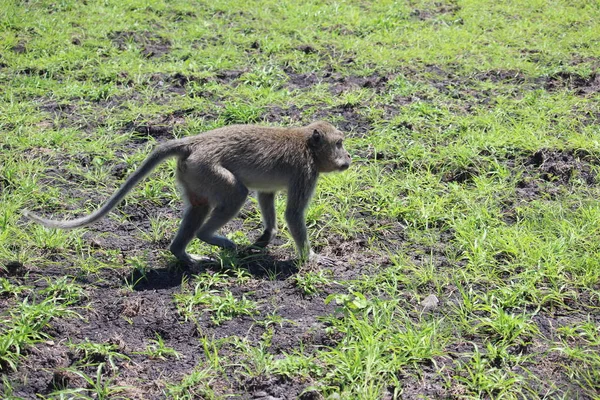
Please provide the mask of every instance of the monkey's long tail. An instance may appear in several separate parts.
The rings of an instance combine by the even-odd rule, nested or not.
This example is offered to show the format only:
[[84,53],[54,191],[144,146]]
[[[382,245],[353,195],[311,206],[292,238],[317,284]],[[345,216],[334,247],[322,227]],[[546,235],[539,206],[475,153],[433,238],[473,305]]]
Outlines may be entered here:
[[88,215],[77,219],[69,220],[58,220],[46,219],[27,210],[23,210],[23,215],[49,228],[70,229],[76,228],[88,225],[98,220],[104,216],[120,203],[129,191],[141,180],[147,175],[163,161],[168,158],[178,156],[184,156],[185,150],[175,141],[171,141],[163,144],[154,149],[139,167],[130,175],[126,181],[99,209]]

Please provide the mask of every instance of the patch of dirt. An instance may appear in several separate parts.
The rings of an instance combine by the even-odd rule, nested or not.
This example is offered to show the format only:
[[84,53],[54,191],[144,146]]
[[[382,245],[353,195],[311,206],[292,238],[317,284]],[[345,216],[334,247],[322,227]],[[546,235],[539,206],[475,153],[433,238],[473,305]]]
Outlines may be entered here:
[[[293,123],[306,123],[318,119],[323,119],[329,121],[345,132],[360,136],[365,135],[371,128],[370,121],[359,112],[361,108],[360,104],[343,104],[327,108],[326,104],[317,105],[313,104],[302,108],[292,104],[286,108],[278,106],[270,107],[263,116],[264,120],[270,122]],[[329,85],[330,92],[336,96],[361,88],[371,88],[379,92],[385,91],[390,77],[386,76],[373,75],[366,77],[345,77],[338,73],[327,72],[323,74],[311,73],[303,74],[286,71],[288,77],[287,86],[290,90],[302,90],[309,89],[318,84],[325,83]],[[310,114],[310,121],[305,116]]]
[[553,199],[561,194],[569,191],[572,185],[579,184],[594,186],[598,181],[598,177],[592,168],[598,161],[591,156],[571,150],[542,149],[529,156],[517,157],[507,162],[508,166],[515,171],[523,171],[516,187],[516,199],[511,200],[505,205],[504,220],[508,223],[514,223],[516,219],[516,209],[520,204],[544,198]]
[[268,122],[277,122],[286,123],[292,124],[303,123],[304,119],[304,111],[293,104],[286,108],[278,106],[273,106],[268,108],[266,112],[263,116],[263,119]]
[[48,77],[50,75],[50,71],[44,68],[37,67],[33,66],[29,67],[26,67],[20,70],[19,73],[30,76]]
[[[590,95],[600,92],[600,74],[595,72],[588,76],[583,76],[573,73],[563,71],[547,77],[537,78],[529,77],[520,70],[492,70],[479,72],[469,76],[441,68],[435,65],[425,65],[425,71],[433,75],[427,82],[442,92],[456,97],[453,93],[459,94],[464,99],[474,98],[483,104],[494,104],[490,98],[493,94],[490,89],[480,90],[474,90],[476,81],[485,81],[511,85],[505,89],[511,90],[510,94],[516,97],[521,96],[524,90],[532,90],[543,88],[551,92],[566,89],[574,91],[577,95]],[[409,72],[403,74],[406,76],[417,75],[419,71],[411,71],[408,67]]]
[[232,81],[237,79],[245,73],[247,71],[241,70],[224,70],[217,72],[216,77],[217,81],[222,84],[227,84],[232,82]]
[[132,121],[124,125],[123,129],[126,131],[132,131],[138,134],[134,136],[134,140],[136,139],[141,142],[145,142],[151,137],[160,142],[174,139],[173,130],[173,125],[169,123],[171,119],[167,116],[161,116],[152,120],[139,123],[136,123]]
[[425,21],[437,18],[440,16],[447,15],[453,16],[457,14],[458,11],[460,11],[461,7],[453,2],[450,4],[444,4],[440,2],[435,2],[432,7],[429,8],[415,9],[410,13],[411,17],[415,18],[422,21]]
[[72,104],[66,103],[59,103],[53,100],[51,100],[44,103],[40,106],[40,110],[45,112],[50,113],[55,117],[59,117],[65,114],[71,115],[76,108],[76,106]]
[[139,47],[143,56],[147,58],[158,58],[170,52],[171,44],[170,40],[152,32],[146,31],[139,32],[135,31],[116,31],[109,34],[109,38],[113,41],[113,44],[120,50],[126,50],[129,46],[134,45]]
[[[441,359],[440,357],[436,357],[437,368],[432,365],[426,365],[422,367],[421,371],[415,372],[399,373],[398,379],[402,382],[401,391],[400,399],[410,400],[420,398],[429,398],[434,399],[453,398],[450,393],[445,384],[443,375],[439,373],[439,368],[444,364],[448,363],[448,360]],[[392,399],[393,391],[394,388],[390,388],[387,399]]]
[[590,164],[582,159],[574,151],[564,151],[547,149],[543,149],[538,151],[528,158],[525,162],[525,167],[532,167],[539,172],[541,179],[550,182],[557,182],[563,184],[567,184],[577,177],[582,180],[588,185],[594,185],[596,182],[596,175],[592,172]]
[[11,48],[12,51],[18,54],[22,54],[27,52],[27,47],[25,42],[21,41],[15,45]]
[[210,77],[203,76],[199,77],[192,74],[186,74],[179,72],[172,74],[157,74],[153,75],[152,80],[159,82],[164,82],[169,83],[171,87],[180,88],[184,88],[193,83],[203,85],[209,82],[213,82],[224,85],[232,84],[246,72],[245,70],[222,70],[217,72],[214,76]]
[[591,167],[590,163],[585,161],[572,151],[565,151],[546,149],[542,149],[522,161],[525,171],[521,179],[517,184],[517,194],[520,200],[530,201],[545,196],[552,198],[557,196],[566,186],[570,184],[576,179],[588,185],[593,185],[597,182],[597,178]]
[[[522,96],[523,89],[530,90],[534,89],[536,85],[533,81],[529,82],[521,72],[514,70],[489,70],[466,76],[457,71],[443,69],[435,65],[425,65],[425,71],[429,76],[426,83],[433,86],[441,93],[457,100],[457,104],[452,104],[452,111],[467,114],[475,112],[481,108],[492,108],[496,102],[495,98],[499,94],[498,89],[480,88],[478,82],[485,81],[504,84],[502,94],[517,97]],[[417,76],[422,72],[418,71],[409,71],[403,74],[406,76]]]
[[[270,376],[261,376],[254,378],[246,379],[243,386],[247,388],[247,396],[243,397],[245,399],[265,400],[284,399],[298,399],[307,400],[312,398],[304,395],[300,396],[307,387],[307,382],[303,382],[282,377]],[[313,399],[319,399],[322,397],[316,397]]]
[[66,128],[75,128],[87,134],[91,134],[99,128],[106,126],[113,110],[122,108],[125,101],[137,99],[139,95],[133,93],[126,96],[114,96],[105,100],[70,102],[58,102],[52,99],[45,99],[40,102],[39,109],[49,114],[49,118],[38,123],[38,127],[42,129],[49,128],[59,129]]
[[585,77],[580,75],[567,72],[559,72],[545,79],[544,88],[549,91],[568,89],[573,91],[579,95],[588,95],[600,92],[600,74],[596,73],[593,73],[589,76]]
[[[359,114],[357,110],[354,106],[336,106],[328,108],[324,105],[311,115],[312,107],[306,107],[301,109],[292,104],[289,108],[284,108],[277,106],[270,107],[263,116],[262,119],[268,122],[278,122],[284,124],[303,124],[311,122],[314,120],[321,119],[328,121],[344,132],[350,137],[355,136],[364,136],[371,128],[367,118]],[[306,115],[310,115],[310,119],[306,118]]]
[[503,83],[522,84],[526,82],[527,78],[521,71],[515,70],[491,70],[476,74],[475,77],[476,80],[485,81],[490,81],[496,83]]
[[[153,291],[139,292],[128,292],[122,289],[86,287],[91,307],[78,310],[81,318],[60,319],[53,321],[49,334],[56,338],[67,338],[73,343],[91,342],[98,343],[117,344],[118,352],[126,355],[130,360],[119,358],[113,360],[117,367],[116,371],[105,372],[104,376],[109,376],[117,372],[119,381],[131,384],[142,375],[148,384],[148,390],[141,391],[151,398],[161,398],[156,385],[164,379],[177,378],[183,374],[192,370],[202,352],[196,328],[192,323],[184,321],[179,315],[170,297],[175,290],[171,288],[166,291],[170,294]],[[59,340],[45,343],[32,349],[26,360],[17,373],[27,371],[28,378],[26,386],[16,388],[15,395],[34,398],[36,394],[48,394],[56,384],[69,388],[86,387],[82,382],[64,369],[89,361],[96,362],[109,362],[105,357],[82,361],[82,354],[69,348],[63,340]],[[164,359],[151,359],[135,353],[145,350],[150,341],[156,338],[156,334],[160,334],[168,345],[180,353],[182,357],[178,360]],[[82,370],[94,377],[96,367],[86,367]]]
[[442,181],[463,184],[472,182],[473,178],[477,175],[477,170],[472,167],[466,167],[462,168],[459,168],[455,170],[445,173],[442,178]]
[[297,47],[296,50],[303,52],[305,54],[314,54],[318,52],[318,51],[316,48],[309,44],[304,44]]
[[4,263],[3,268],[0,268],[0,276],[23,276],[27,270],[23,264],[17,261],[8,261]]
[[368,76],[344,76],[340,73],[329,71],[320,74],[314,73],[296,73],[290,70],[285,70],[288,77],[287,87],[291,90],[301,90],[309,88],[320,83],[325,83],[329,85],[329,89],[332,94],[337,96],[343,93],[361,88],[368,88],[373,89],[377,92],[381,92],[385,89],[390,78],[389,76],[375,74]]
[[[85,387],[85,382],[66,368],[75,367],[94,377],[97,367],[76,367],[88,361],[110,363],[108,358],[101,356],[88,360],[83,360],[83,354],[69,347],[68,343],[80,343],[88,341],[116,345],[117,351],[128,358],[116,357],[112,359],[116,369],[107,366],[103,372],[104,377],[115,377],[114,385],[132,385],[137,398],[150,399],[164,398],[162,391],[165,382],[178,382],[204,360],[204,352],[200,338],[204,336],[212,340],[230,337],[236,335],[252,342],[259,343],[266,329],[255,322],[274,312],[286,321],[273,326],[274,333],[269,352],[275,356],[293,351],[302,343],[308,348],[332,344],[319,317],[333,312],[333,304],[327,305],[323,301],[328,291],[313,297],[304,297],[289,278],[296,271],[286,262],[272,260],[252,261],[245,267],[253,275],[253,279],[243,286],[229,287],[237,298],[243,296],[258,303],[259,315],[253,317],[239,317],[215,326],[207,314],[201,315],[196,324],[185,320],[178,312],[172,296],[180,292],[182,279],[192,279],[192,274],[204,271],[227,272],[211,263],[192,270],[183,270],[173,265],[165,268],[159,260],[152,258],[149,272],[143,277],[127,274],[121,275],[110,270],[102,270],[92,278],[79,279],[78,283],[84,286],[88,298],[76,310],[80,317],[55,319],[46,331],[54,340],[44,342],[28,350],[27,357],[16,372],[7,374],[15,389],[14,394],[26,398],[35,398],[35,394],[48,394],[57,387],[70,388]],[[262,391],[274,396],[286,398],[286,388],[299,395],[308,383],[268,377],[249,380],[233,367],[228,367],[228,384],[235,393],[254,393],[258,395]],[[138,353],[144,351],[158,333],[167,346],[177,351],[180,357],[154,358]],[[18,278],[20,284],[30,284],[37,281],[36,289],[43,289],[44,277],[66,275],[69,270],[45,268]],[[233,362],[239,360],[240,354],[233,349],[223,350],[220,356]],[[140,279],[133,292],[124,288],[123,279]],[[132,250],[117,244],[126,257]],[[272,262],[274,266],[269,270],[264,267]]]
[[359,107],[349,106],[345,105],[343,106],[338,106],[327,109],[323,108],[313,114],[313,119],[320,119],[329,120],[341,130],[348,133],[348,136],[363,136],[372,128],[366,117],[362,116],[358,112]]

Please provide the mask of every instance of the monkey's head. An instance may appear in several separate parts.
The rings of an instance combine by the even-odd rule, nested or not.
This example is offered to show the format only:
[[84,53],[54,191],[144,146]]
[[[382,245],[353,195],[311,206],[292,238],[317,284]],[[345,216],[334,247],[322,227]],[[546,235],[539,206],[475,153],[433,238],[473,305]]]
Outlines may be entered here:
[[309,146],[313,152],[315,161],[319,172],[324,173],[338,171],[343,171],[349,168],[351,162],[351,158],[349,154],[343,146],[344,137],[343,133],[330,124],[326,122],[319,121],[309,125],[309,136],[308,140]]

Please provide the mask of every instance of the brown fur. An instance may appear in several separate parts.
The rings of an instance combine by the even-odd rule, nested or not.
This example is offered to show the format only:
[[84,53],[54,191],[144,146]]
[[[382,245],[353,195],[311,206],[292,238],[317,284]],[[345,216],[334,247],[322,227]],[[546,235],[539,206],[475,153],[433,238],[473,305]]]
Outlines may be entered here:
[[285,217],[301,258],[313,256],[307,237],[305,222],[305,212],[314,191],[319,173],[347,170],[350,164],[350,157],[342,143],[344,135],[328,123],[320,121],[304,127],[290,128],[267,127],[252,125],[237,125],[220,128],[199,135],[169,141],[159,145],[111,198],[99,209],[88,216],[68,221],[57,221],[46,219],[25,211],[26,216],[48,227],[67,229],[85,226],[101,218],[119,203],[131,188],[167,157],[178,157],[177,177],[187,204],[180,228],[170,247],[174,255],[182,261],[189,264],[195,261],[185,250],[194,235],[207,243],[233,249],[236,245],[230,240],[214,233],[238,213],[250,190],[257,190],[265,229],[254,245],[265,247],[276,233],[274,195],[277,190],[288,190],[288,199]]

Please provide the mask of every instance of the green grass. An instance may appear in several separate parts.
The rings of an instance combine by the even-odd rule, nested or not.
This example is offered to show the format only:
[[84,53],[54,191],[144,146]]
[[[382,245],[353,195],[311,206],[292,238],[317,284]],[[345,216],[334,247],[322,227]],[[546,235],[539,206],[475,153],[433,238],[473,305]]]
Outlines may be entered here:
[[[132,192],[102,227],[67,231],[49,230],[21,219],[23,208],[69,217],[92,211],[119,186],[157,142],[235,123],[304,124],[320,117],[345,128],[354,165],[343,174],[323,176],[306,217],[312,241],[318,250],[338,262],[335,267],[287,271],[258,255],[231,254],[194,241],[191,251],[212,256],[222,265],[184,276],[181,287],[156,289],[159,297],[184,321],[195,323],[200,353],[192,369],[152,384],[121,366],[126,363],[184,363],[183,350],[160,332],[142,333],[144,341],[124,351],[104,339],[75,340],[67,350],[81,353],[81,362],[59,369],[86,387],[59,387],[46,398],[128,398],[131,386],[176,399],[242,396],[250,383],[283,381],[292,392],[314,392],[326,398],[372,399],[420,396],[427,398],[598,398],[600,362],[600,260],[599,220],[600,116],[600,6],[595,1],[362,1],[328,2],[136,0],[118,1],[4,1],[0,3],[0,369],[3,398],[19,398],[30,383],[24,370],[46,341],[64,342],[53,323],[93,311],[107,289],[135,299],[173,260],[166,248],[178,225],[181,205],[173,180],[175,163],[167,162]],[[255,200],[243,209],[243,222],[225,233],[243,246],[251,243],[260,221]],[[277,262],[293,256],[293,242],[283,222],[276,243],[268,252]],[[436,309],[424,312],[419,302],[432,293],[441,301]],[[285,202],[278,198],[277,217],[283,221]],[[298,330],[303,335],[296,341],[284,342]]]
[[194,281],[190,282],[190,285],[195,283],[193,289],[183,287],[182,292],[175,295],[174,300],[178,307],[179,311],[186,319],[197,320],[202,318],[198,311],[209,313],[211,321],[216,325],[232,319],[239,316],[251,316],[257,312],[257,305],[252,301],[247,299],[243,294],[241,298],[236,297],[228,290],[222,287],[222,283],[226,283],[225,277],[218,273],[214,275],[204,274],[195,277]]
[[50,324],[53,319],[63,317],[75,316],[76,312],[68,307],[75,302],[72,294],[53,290],[46,290],[47,297],[39,299],[31,299],[27,296],[21,301],[17,302],[5,313],[0,321],[0,370],[4,372],[17,369],[24,352],[27,348],[49,337],[44,331]]

